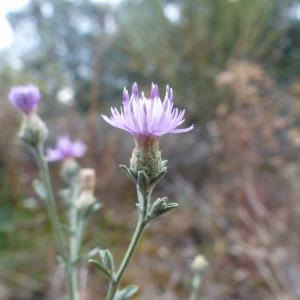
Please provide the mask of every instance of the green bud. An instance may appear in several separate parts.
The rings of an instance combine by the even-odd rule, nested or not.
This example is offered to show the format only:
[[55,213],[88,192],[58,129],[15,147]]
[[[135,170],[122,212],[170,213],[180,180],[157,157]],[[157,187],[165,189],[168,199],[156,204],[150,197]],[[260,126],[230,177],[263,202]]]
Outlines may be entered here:
[[197,255],[194,259],[191,265],[191,267],[192,271],[196,274],[202,275],[207,269],[209,265],[207,260],[206,259],[203,255]]
[[148,176],[151,181],[153,180],[166,169],[165,165],[161,158],[161,153],[159,149],[159,142],[158,138],[152,137],[145,138],[135,138],[135,145],[130,162],[130,168],[137,179],[138,172],[142,171]]
[[80,167],[76,160],[72,158],[68,158],[64,160],[62,165],[61,167],[60,174],[63,179],[67,182],[70,182],[77,178],[78,175],[80,170]]
[[37,114],[33,113],[29,115],[24,115],[20,130],[18,134],[19,138],[20,138],[25,142],[29,144],[34,147],[36,147],[39,145],[44,144],[48,136],[48,130],[45,124]]

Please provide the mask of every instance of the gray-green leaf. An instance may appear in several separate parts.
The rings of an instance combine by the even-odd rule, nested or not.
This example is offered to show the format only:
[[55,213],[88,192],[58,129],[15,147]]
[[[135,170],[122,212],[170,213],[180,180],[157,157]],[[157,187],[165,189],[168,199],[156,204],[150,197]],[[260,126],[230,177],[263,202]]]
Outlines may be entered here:
[[138,290],[138,287],[135,285],[130,285],[125,288],[117,292],[115,299],[116,300],[124,300],[129,298],[135,294]]
[[178,204],[173,202],[167,203],[167,198],[165,197],[163,198],[158,198],[153,204],[148,215],[150,219],[152,219],[161,215],[178,206]]
[[101,272],[103,272],[106,277],[110,280],[111,280],[112,276],[112,274],[102,263],[98,261],[93,259],[89,259],[88,262],[89,263],[93,265],[98,268]]
[[119,166],[124,173],[131,179],[135,182],[136,182],[136,178],[133,172],[126,166],[121,164],[120,166],[119,164]]
[[144,192],[148,190],[149,186],[150,179],[149,178],[145,172],[143,171],[139,171],[138,173],[138,177],[137,182],[142,192]]
[[[151,185],[155,186],[153,185],[155,185],[166,175],[167,171],[166,167],[163,167],[163,169],[153,180],[152,178]],[[167,161],[164,161],[162,162],[166,164]]]
[[92,259],[91,258],[98,254],[99,248],[97,248],[99,247],[95,248],[84,254],[72,262],[72,263],[75,267],[80,261]]
[[102,263],[112,274],[114,271],[114,259],[112,253],[107,249],[103,250],[99,250],[99,254],[101,258]]
[[41,181],[40,181],[36,179],[33,182],[33,187],[35,191],[39,197],[45,200],[46,198],[47,200],[47,193],[46,189]]

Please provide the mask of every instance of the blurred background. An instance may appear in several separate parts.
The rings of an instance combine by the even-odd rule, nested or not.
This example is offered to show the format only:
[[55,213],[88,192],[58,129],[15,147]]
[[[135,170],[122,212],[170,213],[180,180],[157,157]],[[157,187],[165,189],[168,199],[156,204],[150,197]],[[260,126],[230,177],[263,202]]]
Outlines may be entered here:
[[[63,299],[63,272],[57,265],[50,227],[42,204],[30,185],[37,174],[31,153],[15,139],[21,117],[8,105],[7,96],[11,85],[33,83],[40,87],[44,99],[39,112],[50,128],[49,146],[53,145],[57,135],[69,133],[72,138],[80,138],[88,144],[89,152],[79,163],[97,170],[97,195],[104,207],[91,218],[84,241],[83,252],[97,246],[110,248],[119,260],[127,245],[136,219],[134,206],[135,188],[118,168],[119,163],[128,163],[133,145],[131,136],[105,124],[99,113],[108,113],[111,105],[119,106],[123,88],[137,81],[147,96],[152,81],[157,82],[162,91],[167,83],[173,87],[177,106],[186,108],[187,124],[195,123],[197,128],[188,134],[165,136],[161,142],[163,157],[169,160],[169,171],[156,192],[180,203],[180,208],[164,216],[150,226],[132,264],[128,270],[124,282],[138,284],[142,291],[136,298],[145,300],[162,299],[178,300],[187,299],[191,284],[190,263],[199,252],[211,262],[200,292],[201,300],[300,300],[300,166],[299,162],[300,134],[300,1],[283,0],[58,0],[1,0],[0,5],[0,226],[0,300]],[[83,264],[80,273],[84,300],[103,299],[107,283],[98,271]],[[51,167],[57,189],[61,188],[58,174],[60,166],[54,163]]]

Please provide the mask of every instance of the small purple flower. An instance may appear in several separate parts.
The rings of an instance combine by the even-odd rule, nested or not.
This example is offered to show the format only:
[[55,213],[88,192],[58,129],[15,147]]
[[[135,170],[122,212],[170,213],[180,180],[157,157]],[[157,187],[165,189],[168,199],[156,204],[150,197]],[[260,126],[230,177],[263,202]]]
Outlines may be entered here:
[[12,105],[23,112],[28,115],[34,111],[41,99],[41,95],[39,90],[38,87],[31,85],[28,85],[24,86],[17,86],[12,88],[9,94],[9,99]]
[[176,133],[187,132],[193,129],[193,125],[187,128],[176,128],[184,122],[184,110],[180,111],[178,108],[174,108],[173,97],[173,90],[167,86],[164,101],[161,100],[159,96],[159,90],[157,85],[152,83],[150,98],[145,98],[143,91],[140,98],[139,93],[138,86],[135,82],[132,87],[132,92],[130,97],[126,88],[124,88],[123,95],[123,106],[119,111],[115,108],[111,108],[111,117],[102,114],[103,119],[111,125],[129,132],[134,136],[138,138],[158,137],[168,133]]
[[71,140],[68,135],[65,135],[58,138],[56,144],[55,148],[51,149],[51,148],[47,150],[47,160],[51,162],[56,161],[64,160],[68,158],[75,158],[82,157],[85,153],[87,151],[87,147],[83,142],[79,140],[71,141]]

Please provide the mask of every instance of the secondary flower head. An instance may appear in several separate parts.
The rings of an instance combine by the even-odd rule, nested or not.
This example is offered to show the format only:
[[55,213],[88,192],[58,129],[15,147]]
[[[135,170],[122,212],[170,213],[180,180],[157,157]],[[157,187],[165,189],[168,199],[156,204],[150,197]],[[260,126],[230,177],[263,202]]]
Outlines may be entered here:
[[192,271],[196,273],[200,273],[200,274],[204,272],[208,267],[209,266],[208,262],[205,257],[201,255],[197,255],[194,259],[191,265],[191,267]]
[[55,148],[51,148],[47,150],[47,158],[49,162],[64,160],[68,158],[75,158],[82,157],[85,153],[87,151],[87,147],[83,142],[79,140],[71,141],[71,140],[68,135],[66,135],[58,138]]
[[39,90],[38,87],[31,85],[28,85],[24,86],[17,86],[12,88],[9,94],[9,99],[12,105],[27,115],[35,111],[36,108],[41,99],[41,95]]
[[124,88],[123,95],[123,106],[119,111],[115,108],[111,108],[111,117],[102,114],[103,119],[111,125],[129,132],[138,139],[144,139],[150,137],[158,137],[168,133],[178,133],[187,132],[193,129],[193,125],[186,128],[178,128],[184,121],[184,115],[185,111],[174,107],[173,96],[173,90],[168,85],[166,88],[165,97],[163,101],[161,99],[159,95],[159,89],[157,84],[152,83],[150,97],[146,98],[143,91],[140,96],[138,86],[135,82],[132,87],[132,92],[130,96],[126,88]]

